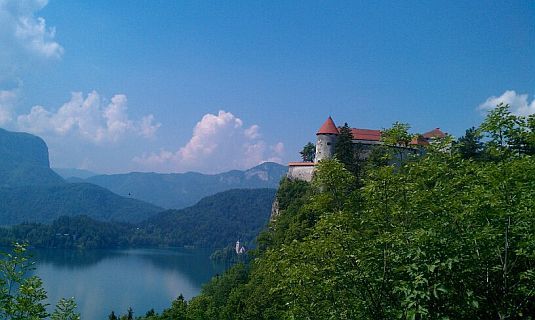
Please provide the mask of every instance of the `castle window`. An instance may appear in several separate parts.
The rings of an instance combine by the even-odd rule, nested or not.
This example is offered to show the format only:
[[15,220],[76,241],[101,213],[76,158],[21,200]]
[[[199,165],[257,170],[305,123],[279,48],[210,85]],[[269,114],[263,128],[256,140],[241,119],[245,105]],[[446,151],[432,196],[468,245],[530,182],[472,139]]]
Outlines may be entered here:
[[331,142],[327,142],[327,145],[331,145]]

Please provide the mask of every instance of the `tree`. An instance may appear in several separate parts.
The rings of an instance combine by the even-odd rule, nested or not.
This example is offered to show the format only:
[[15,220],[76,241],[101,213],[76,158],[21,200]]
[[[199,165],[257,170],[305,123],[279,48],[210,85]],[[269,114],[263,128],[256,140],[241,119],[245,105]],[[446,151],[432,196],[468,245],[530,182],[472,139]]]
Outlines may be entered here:
[[353,137],[351,129],[346,122],[339,130],[339,134],[336,141],[334,153],[336,159],[341,162],[348,171],[353,172],[355,171],[355,152],[352,141]]
[[305,162],[313,162],[315,157],[315,145],[310,142],[308,142],[303,148],[300,152],[302,159]]
[[108,317],[109,320],[118,320],[118,318],[115,314],[114,311],[111,311],[110,315]]
[[494,109],[490,110],[480,127],[481,131],[487,139],[485,146],[485,151],[491,158],[498,159],[504,159],[513,154],[524,154],[529,134],[527,130],[526,118],[513,115],[510,111],[510,107],[508,104],[500,103]]
[[[407,131],[410,129],[410,125],[406,123],[395,122],[391,128],[382,130],[381,133],[381,140],[385,145],[391,147],[385,150],[389,153],[391,153],[396,156],[398,161],[403,162],[404,158],[404,154],[406,153],[412,139],[412,135]],[[389,160],[395,160],[394,158]]]
[[406,123],[401,123],[396,121],[391,128],[382,130],[381,133],[381,140],[387,145],[391,146],[408,147],[412,139],[412,135],[407,131],[410,129],[410,125]]
[[74,298],[66,299],[62,298],[58,303],[55,310],[51,316],[51,320],[80,320],[80,314],[75,312],[77,306]]
[[32,269],[33,264],[28,257],[27,246],[23,244],[15,243],[11,253],[1,252],[0,265],[0,315],[3,319],[12,320],[35,319],[43,319],[47,317],[46,306],[43,302],[46,298],[46,293],[42,286],[42,280],[36,276],[27,277],[26,273]]
[[185,320],[187,315],[187,309],[188,305],[187,302],[182,294],[180,294],[172,303],[171,308],[164,310],[161,316],[161,320],[179,320],[183,319]]
[[[28,272],[32,270],[34,263],[30,260],[27,248],[27,244],[14,243],[11,252],[0,252],[0,315],[1,319],[10,320],[34,320],[47,318],[49,315],[46,309],[47,304],[43,302],[47,297],[47,293],[43,288],[42,280],[36,276],[28,276]],[[80,315],[75,312],[76,306],[74,298],[60,300],[51,316],[51,320],[80,320]]]
[[463,159],[476,159],[480,157],[482,153],[483,149],[483,144],[481,141],[481,135],[479,131],[474,127],[473,127],[466,130],[465,135],[459,138],[455,146],[457,151]]

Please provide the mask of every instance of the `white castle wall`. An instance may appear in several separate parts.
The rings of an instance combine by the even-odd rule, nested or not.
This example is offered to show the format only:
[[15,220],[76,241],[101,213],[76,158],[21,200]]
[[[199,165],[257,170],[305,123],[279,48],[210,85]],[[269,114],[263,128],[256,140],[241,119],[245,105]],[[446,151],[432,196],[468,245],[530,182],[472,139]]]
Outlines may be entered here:
[[314,162],[318,162],[323,159],[331,158],[334,154],[334,147],[337,139],[337,135],[331,134],[318,134],[316,144],[316,156]]

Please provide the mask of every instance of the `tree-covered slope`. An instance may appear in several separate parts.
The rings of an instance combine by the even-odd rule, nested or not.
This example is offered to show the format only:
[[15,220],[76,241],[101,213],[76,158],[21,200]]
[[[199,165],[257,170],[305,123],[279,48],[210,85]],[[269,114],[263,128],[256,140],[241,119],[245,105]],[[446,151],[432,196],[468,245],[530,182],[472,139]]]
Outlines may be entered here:
[[[535,306],[535,116],[519,117],[511,114],[505,106],[497,106],[469,139],[462,137],[453,146],[447,137],[433,142],[424,155],[396,161],[371,161],[354,173],[348,170],[346,164],[334,159],[319,162],[312,183],[284,180],[278,191],[279,213],[269,229],[258,237],[258,249],[250,263],[237,265],[205,286],[200,295],[187,302],[179,298],[161,315],[152,314],[142,319],[456,319],[533,319]],[[396,156],[383,149],[387,157]]]
[[187,245],[201,247],[224,247],[232,244],[237,240],[249,242],[265,227],[268,222],[275,193],[275,189],[234,189],[215,194],[204,198],[193,206],[184,209],[163,211],[139,225],[147,234],[166,235],[171,239],[169,245]]
[[244,171],[235,170],[219,174],[211,175],[191,172],[178,174],[141,173],[137,172],[124,174],[104,175],[93,176],[84,181],[96,184],[106,188],[120,195],[133,197],[165,208],[176,209],[184,208],[193,205],[203,198],[227,190],[245,188],[276,188],[280,180],[287,172],[287,167],[274,163],[265,163]]
[[49,162],[48,149],[45,142],[41,138],[27,133],[17,132],[11,132],[0,128],[0,186],[6,187],[13,186],[36,185],[45,185],[60,184],[64,182],[62,178],[49,168]]
[[85,215],[79,216],[62,216],[49,224],[35,223],[26,223],[0,229],[0,245],[8,245],[16,241],[28,242],[38,247],[83,248],[149,247],[170,246],[191,246],[213,248],[222,248],[234,244],[236,240],[248,243],[265,227],[269,218],[272,201],[275,193],[275,189],[248,189],[246,190],[232,190],[217,194],[203,199],[196,205],[186,209],[166,211],[138,224],[98,221]]
[[27,133],[15,132],[0,129],[0,225],[9,225],[24,222],[42,222],[47,223],[61,216],[71,216],[84,214],[93,218],[105,221],[117,221],[138,222],[162,210],[160,207],[137,200],[117,195],[99,186],[87,183],[68,184],[55,172],[49,166],[48,146],[41,138]]
[[61,216],[87,215],[95,219],[106,221],[116,221],[139,222],[163,210],[158,207],[135,199],[131,199],[119,196],[99,186],[86,183],[80,184],[65,184],[50,186],[42,186],[38,185],[7,188],[0,188],[0,224],[5,225],[17,224],[24,222],[41,222],[48,223]]

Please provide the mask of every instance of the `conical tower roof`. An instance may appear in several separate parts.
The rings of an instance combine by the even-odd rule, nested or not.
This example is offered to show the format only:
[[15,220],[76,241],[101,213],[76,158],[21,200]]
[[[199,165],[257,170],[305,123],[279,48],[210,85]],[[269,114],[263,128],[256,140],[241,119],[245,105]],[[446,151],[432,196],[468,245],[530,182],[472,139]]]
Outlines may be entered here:
[[432,130],[423,134],[423,137],[427,139],[434,138],[445,138],[446,136],[446,134],[439,129],[441,128],[436,128]]
[[318,135],[321,134],[339,134],[338,128],[336,126],[334,122],[330,116],[328,118],[320,128],[316,134]]

